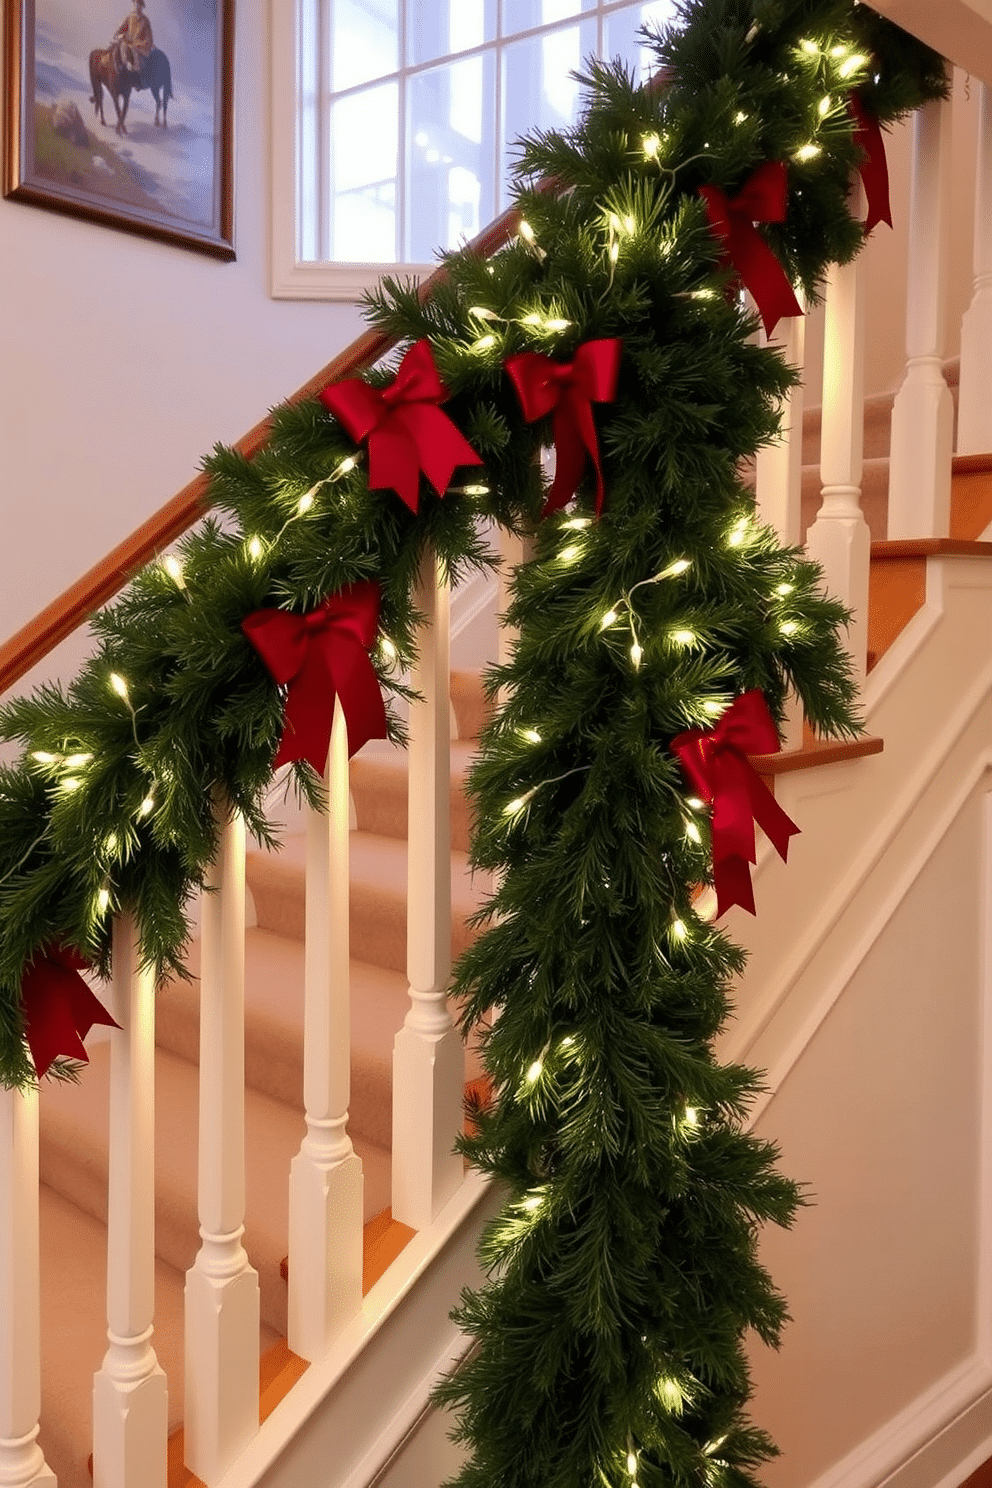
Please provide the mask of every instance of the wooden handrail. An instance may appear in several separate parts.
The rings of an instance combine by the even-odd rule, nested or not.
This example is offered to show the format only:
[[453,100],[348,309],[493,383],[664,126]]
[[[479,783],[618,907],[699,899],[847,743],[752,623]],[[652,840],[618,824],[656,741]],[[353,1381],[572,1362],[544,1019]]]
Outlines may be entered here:
[[[117,593],[135,573],[177,539],[209,510],[208,477],[204,473],[196,477],[49,605],[0,646],[0,694],[5,692]],[[287,407],[311,399],[329,382],[361,373],[389,352],[397,342],[389,334],[367,330],[286,400]],[[512,238],[520,221],[520,210],[512,207],[491,223],[467,245],[465,250],[488,258]],[[271,421],[268,415],[233,446],[248,459],[254,458],[268,441]],[[449,276],[443,265],[419,285],[420,302],[427,301]],[[555,182],[541,182],[537,189],[552,190]]]

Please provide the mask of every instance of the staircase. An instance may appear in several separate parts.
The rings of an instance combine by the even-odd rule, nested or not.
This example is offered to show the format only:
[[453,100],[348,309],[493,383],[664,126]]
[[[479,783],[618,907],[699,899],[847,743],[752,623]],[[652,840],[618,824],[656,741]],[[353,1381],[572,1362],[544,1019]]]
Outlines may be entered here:
[[[247,878],[256,913],[246,936],[245,1100],[247,1163],[247,1199],[244,1244],[260,1277],[262,1379],[277,1366],[298,1374],[286,1349],[288,1217],[287,1172],[304,1133],[303,1036],[305,845],[303,832],[289,828],[279,853],[249,851]],[[108,1172],[107,1134],[110,1096],[109,1040],[92,1045],[89,1066],[79,1083],[46,1086],[41,1099],[41,1159],[43,1339],[41,1444],[62,1488],[90,1488],[92,1378],[106,1348],[105,1269]],[[351,1093],[349,1133],[363,1164],[367,1289],[415,1232],[389,1220],[393,1042],[409,1007],[406,967],[407,767],[405,750],[375,740],[351,764],[351,789],[357,825],[351,835]],[[170,1434],[181,1429],[183,1394],[183,1292],[186,1273],[198,1249],[196,1124],[199,1040],[199,942],[194,942],[188,964],[191,980],[172,982],[158,994],[156,1022],[156,1349],[169,1380]],[[473,936],[467,922],[485,895],[468,868],[469,818],[463,783],[487,709],[477,673],[455,672],[451,678],[451,799],[452,953],[457,956]],[[470,1052],[465,1077],[478,1078],[481,1066]]]

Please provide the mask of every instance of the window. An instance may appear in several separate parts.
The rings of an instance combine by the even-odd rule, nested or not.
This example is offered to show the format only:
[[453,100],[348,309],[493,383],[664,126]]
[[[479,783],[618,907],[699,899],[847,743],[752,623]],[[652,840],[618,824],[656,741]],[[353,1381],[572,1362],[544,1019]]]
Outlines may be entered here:
[[641,25],[662,25],[674,19],[673,0],[366,0],[273,0],[273,295],[306,298],[354,298],[386,271],[430,272],[438,248],[458,248],[507,206],[514,142],[530,129],[566,126],[576,117],[581,91],[571,74],[591,56],[622,58],[640,77],[654,62],[639,33]]

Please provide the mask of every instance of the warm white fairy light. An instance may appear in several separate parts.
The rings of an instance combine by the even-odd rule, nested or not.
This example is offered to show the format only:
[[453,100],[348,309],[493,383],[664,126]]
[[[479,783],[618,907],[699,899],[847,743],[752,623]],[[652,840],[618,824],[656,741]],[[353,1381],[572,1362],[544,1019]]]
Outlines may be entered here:
[[671,929],[671,935],[674,940],[679,941],[684,941],[688,935],[688,929],[684,922],[680,919],[676,919],[672,922]]
[[675,644],[686,646],[693,644],[697,639],[696,633],[689,629],[678,629],[670,633],[670,638]]
[[397,652],[396,648],[388,636],[382,635],[380,638],[380,648],[384,656],[391,662],[395,660],[397,656]]
[[799,162],[806,162],[815,158],[821,154],[821,147],[811,142],[804,145],[797,150],[794,157]]
[[313,488],[301,496],[297,504],[297,510],[298,514],[303,515],[313,507],[315,498]]
[[536,241],[534,230],[529,223],[525,219],[521,219],[518,225],[518,231],[520,235],[529,245],[533,246]]
[[490,349],[496,345],[497,338],[494,334],[490,333],[477,339],[473,344],[472,349],[476,352],[480,353]]
[[749,524],[749,520],[746,516],[739,519],[731,530],[727,538],[728,545],[732,547],[737,547],[743,544],[746,536]]
[[775,594],[780,597],[786,597],[794,592],[795,585],[787,583],[782,583],[775,588]]
[[734,117],[734,124],[739,126],[747,120],[749,116],[743,111],[738,111]]
[[617,611],[612,608],[605,612],[600,621],[599,626],[600,630],[604,630],[614,624],[619,617]]
[[521,1200],[521,1207],[525,1210],[532,1213],[538,1209],[543,1202],[544,1197],[543,1193],[531,1193]]
[[520,736],[526,741],[533,744],[538,744],[542,742],[542,736],[537,730],[530,728],[520,729]]
[[104,851],[109,856],[115,855],[118,851],[119,841],[117,834],[112,832],[104,840]]
[[499,320],[500,318],[496,313],[486,307],[478,306],[470,306],[468,312],[469,315],[478,319],[490,322]]
[[104,913],[109,906],[110,900],[110,890],[105,886],[98,891],[97,898],[97,909],[100,914]]
[[523,810],[536,793],[537,787],[534,787],[523,795],[512,800],[503,808],[503,814],[507,816],[516,816]]
[[716,298],[716,291],[709,288],[701,288],[694,291],[690,292],[690,298],[703,301],[708,301]]
[[848,48],[845,44],[837,44],[830,49],[830,56],[835,59],[839,59],[847,54]]
[[591,524],[591,519],[586,517],[574,517],[562,524],[564,529],[576,531],[588,528]]
[[71,793],[79,789],[82,783],[77,777],[64,777],[58,786],[64,792]]
[[561,318],[552,318],[545,322],[546,329],[554,333],[560,333],[570,328],[573,323],[567,319]]
[[165,571],[177,586],[181,589],[185,588],[185,580],[182,566],[178,559],[173,555],[167,555],[163,561],[163,567]]
[[687,1105],[685,1109],[683,1120],[685,1125],[692,1127],[697,1127],[699,1123],[699,1113],[697,1108]]
[[702,705],[702,709],[708,716],[715,717],[720,717],[726,711],[728,704],[724,701],[717,699],[708,699]]
[[153,796],[147,795],[141,803],[138,809],[138,816],[144,817],[151,813],[155,804]]
[[37,762],[43,764],[53,764],[59,762],[60,756],[46,751],[33,751],[31,758]]
[[334,478],[345,475],[357,467],[358,461],[355,456],[347,456],[338,465],[334,473]]
[[779,626],[781,634],[788,636],[794,635],[800,627],[796,621],[785,621]]
[[113,691],[125,701],[129,700],[129,689],[126,681],[119,673],[111,672],[109,678],[109,683]]
[[66,756],[63,762],[67,768],[74,769],[80,768],[91,762],[93,757],[92,753],[86,752],[81,752]]
[[818,106],[818,113],[822,119],[830,112],[833,102],[831,97],[828,95],[822,98]]
[[842,64],[838,70],[841,78],[846,79],[850,77],[854,72],[867,65],[868,58],[857,54],[850,57]]
[[619,243],[615,239],[611,244],[609,250],[609,260],[614,266],[617,262],[619,257]]
[[476,497],[488,495],[490,490],[489,486],[484,484],[472,484],[457,488],[451,488],[458,493]]
[[658,134],[650,134],[642,137],[641,146],[645,157],[650,160],[656,160],[659,152],[661,141]]
[[675,1414],[681,1414],[685,1401],[685,1394],[678,1380],[669,1376],[662,1376],[655,1385],[655,1392],[659,1400],[665,1409]]
[[687,822],[685,826],[685,835],[691,841],[697,845],[701,843],[701,835],[698,827],[692,822]]
[[630,648],[630,657],[635,669],[639,669],[643,654],[643,649],[637,641],[634,641]]
[[697,797],[688,797],[686,803],[692,810],[697,811],[705,809],[705,802],[701,799]]
[[808,38],[804,38],[799,43],[800,49],[806,54],[810,56],[815,56],[819,55],[819,49],[815,42]]
[[558,556],[560,561],[564,563],[570,563],[576,560],[582,554],[582,548],[580,544],[571,544],[564,548]]
[[250,538],[247,546],[249,555],[255,562],[261,558],[263,551],[263,545],[261,540],[257,535]]
[[632,1477],[636,1476],[637,1468],[637,1457],[633,1450],[628,1450],[626,1463],[628,1474]]
[[531,1064],[526,1072],[525,1078],[527,1083],[531,1085],[535,1084],[541,1076],[544,1067],[543,1062],[543,1058],[538,1058]]
[[520,323],[527,326],[537,327],[543,324],[543,319],[541,315],[536,312],[530,312],[522,317]]

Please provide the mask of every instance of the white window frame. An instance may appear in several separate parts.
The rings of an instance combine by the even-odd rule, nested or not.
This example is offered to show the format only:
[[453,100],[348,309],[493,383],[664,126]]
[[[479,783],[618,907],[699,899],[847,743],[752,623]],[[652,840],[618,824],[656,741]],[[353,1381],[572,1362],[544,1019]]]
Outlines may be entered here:
[[[275,298],[314,300],[356,301],[385,275],[424,278],[435,271],[438,263],[350,263],[300,260],[297,255],[300,232],[301,205],[297,185],[303,174],[301,167],[304,144],[303,120],[307,86],[318,97],[327,89],[323,69],[328,52],[324,37],[319,34],[321,10],[319,0],[270,0],[271,155],[271,295]],[[313,77],[304,81],[300,65],[301,41],[308,24],[313,32],[308,49],[314,59]],[[620,9],[633,0],[599,0],[611,10]]]

